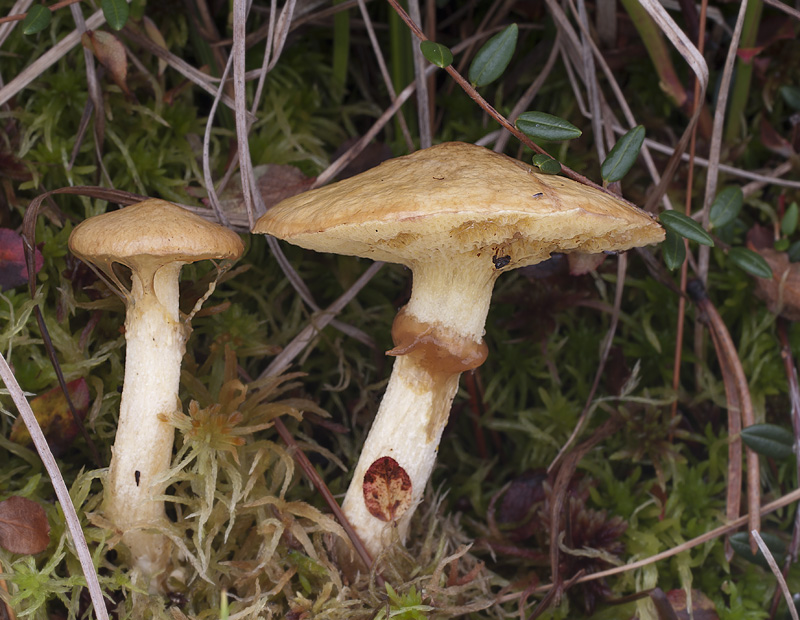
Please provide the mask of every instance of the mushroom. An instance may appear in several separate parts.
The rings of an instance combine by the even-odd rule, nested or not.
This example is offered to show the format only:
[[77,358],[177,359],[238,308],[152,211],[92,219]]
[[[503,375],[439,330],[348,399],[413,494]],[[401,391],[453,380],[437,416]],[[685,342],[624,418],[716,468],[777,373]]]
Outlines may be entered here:
[[[170,548],[166,535],[146,530],[163,526],[166,518],[162,497],[165,491],[163,477],[171,462],[174,428],[163,416],[180,407],[178,396],[181,363],[190,329],[189,318],[179,312],[179,279],[181,267],[185,264],[205,259],[235,260],[242,254],[243,245],[237,234],[166,201],[151,199],[88,219],[74,229],[69,239],[69,249],[96,270],[126,302],[126,361],[117,432],[106,482],[103,507],[105,515],[122,533],[122,539],[129,549],[135,566],[150,578],[166,569]],[[119,264],[130,269],[130,289],[120,279]]]
[[651,216],[626,202],[563,177],[536,173],[528,165],[478,146],[462,143],[445,143],[388,161],[355,177],[284,200],[259,219],[253,232],[270,234],[305,248],[405,264],[414,272],[411,299],[395,318],[391,332],[395,347],[386,354],[396,357],[390,381],[364,446],[343,504],[344,512],[372,555],[378,555],[392,539],[392,525],[404,541],[414,509],[419,503],[432,468],[461,372],[477,368],[488,355],[483,335],[494,282],[501,273],[543,261],[553,253],[619,251],[664,240],[664,232]]

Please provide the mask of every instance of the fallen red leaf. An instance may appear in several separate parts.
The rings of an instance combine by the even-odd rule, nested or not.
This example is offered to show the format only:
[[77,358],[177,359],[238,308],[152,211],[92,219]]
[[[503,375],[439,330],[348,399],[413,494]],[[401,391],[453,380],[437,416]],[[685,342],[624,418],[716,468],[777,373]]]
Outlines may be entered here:
[[127,59],[125,49],[121,42],[113,34],[102,31],[86,31],[82,36],[82,44],[94,54],[98,60],[108,71],[111,78],[127,96],[131,94],[126,84],[127,72]]
[[[0,228],[0,290],[13,288],[27,283],[28,279],[27,268],[25,262],[23,240],[19,234],[10,229]],[[38,274],[43,264],[43,256],[39,250],[35,248],[35,269]]]
[[19,496],[13,496],[0,503],[0,546],[13,553],[26,554],[35,554],[44,551],[50,543],[50,526],[44,510],[38,503]]
[[692,589],[691,614],[689,611],[687,598],[685,590],[681,589],[676,589],[668,592],[666,596],[675,613],[678,620],[689,620],[690,617],[696,620],[718,620],[719,618],[713,601],[701,591],[696,589]]
[[[56,387],[30,400],[30,405],[54,455],[57,456],[63,453],[71,444],[80,431],[73,418],[66,399],[60,387]],[[90,403],[88,385],[82,377],[67,384],[67,388],[74,406],[80,418],[84,419]],[[28,431],[21,417],[17,417],[13,425],[9,438],[16,443],[23,445],[28,445],[32,442]]]
[[751,245],[750,249],[756,251],[767,261],[773,272],[773,278],[754,278],[756,295],[766,302],[767,308],[772,312],[792,321],[800,320],[800,263],[791,263],[787,254],[768,248],[756,248]]

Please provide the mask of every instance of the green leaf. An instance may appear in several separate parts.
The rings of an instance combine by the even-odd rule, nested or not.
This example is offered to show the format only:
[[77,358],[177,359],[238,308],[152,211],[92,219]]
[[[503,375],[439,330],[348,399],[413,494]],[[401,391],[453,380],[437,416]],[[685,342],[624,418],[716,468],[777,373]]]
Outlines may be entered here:
[[515,123],[515,126],[526,135],[532,138],[538,138],[550,141],[570,140],[581,136],[582,132],[576,127],[564,119],[542,112],[531,111],[520,114]]
[[544,153],[538,153],[533,155],[532,160],[532,164],[537,167],[541,166],[541,164],[548,160],[553,158]]
[[50,10],[44,6],[39,4],[33,4],[30,8],[26,16],[21,25],[22,31],[24,35],[31,35],[36,34],[48,27],[51,22],[52,14]]
[[659,218],[662,225],[666,228],[683,237],[703,245],[714,246],[713,238],[704,230],[700,224],[695,222],[692,218],[673,210],[662,212]]
[[451,65],[453,61],[453,55],[449,48],[441,44],[428,40],[420,43],[420,49],[424,57],[433,64],[441,68],[444,68]]
[[[730,537],[731,545],[735,552],[752,563],[766,568],[770,567],[760,548],[755,556],[750,549],[750,536],[748,532],[737,532]],[[760,535],[779,566],[783,564],[785,558],[786,548],[786,543],[779,537],[769,533],[764,532],[760,532]]]
[[763,257],[754,251],[741,247],[734,247],[729,250],[728,256],[732,262],[748,273],[755,276],[763,278],[771,278],[773,274],[769,265]]
[[790,262],[796,262],[800,261],[800,241],[795,241],[788,250],[788,255]]
[[662,245],[664,261],[668,269],[672,270],[676,269],[682,265],[686,256],[686,252],[684,238],[669,229],[666,232],[665,240]]
[[742,441],[752,450],[761,455],[778,459],[786,459],[794,454],[795,439],[793,433],[783,427],[771,424],[764,423],[748,426],[741,431]]
[[790,243],[789,239],[783,237],[775,241],[773,248],[777,251],[782,252],[786,252],[790,247]]
[[715,228],[721,228],[734,221],[738,216],[743,204],[743,194],[741,188],[734,186],[724,188],[717,196],[711,206],[709,217],[712,224]]
[[613,182],[621,180],[634,164],[637,158],[645,137],[645,131],[644,126],[640,125],[628,131],[628,132],[621,137],[611,150],[601,166],[601,174],[603,179],[608,182]]
[[794,233],[797,227],[798,222],[798,218],[800,215],[800,210],[796,202],[792,202],[790,206],[787,209],[781,222],[781,231],[783,235],[788,236]]
[[786,85],[788,86],[781,86],[779,90],[783,99],[789,106],[795,110],[800,110],[800,87]]
[[101,7],[105,18],[109,26],[115,30],[121,30],[125,25],[128,19],[129,13],[129,8],[128,3],[124,0],[102,0]]
[[549,158],[542,162],[539,166],[540,171],[545,174],[555,175],[561,173],[561,165],[558,161],[553,158]]
[[474,87],[479,87],[487,85],[502,75],[510,61],[516,45],[518,34],[518,24],[511,24],[501,32],[489,39],[477,53],[469,69],[468,78]]

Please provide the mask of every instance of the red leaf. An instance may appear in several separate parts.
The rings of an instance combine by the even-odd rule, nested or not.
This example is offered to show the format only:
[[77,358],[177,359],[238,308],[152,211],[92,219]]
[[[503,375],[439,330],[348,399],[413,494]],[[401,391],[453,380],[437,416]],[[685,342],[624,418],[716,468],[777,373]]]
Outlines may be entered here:
[[692,608],[690,613],[687,606],[688,604],[686,593],[684,589],[677,589],[667,592],[666,597],[675,613],[678,620],[687,620],[692,617],[695,620],[718,620],[719,618],[713,601],[701,591],[696,589],[692,589]]
[[13,496],[0,503],[0,546],[13,553],[26,554],[35,554],[44,551],[49,544],[49,539],[50,526],[43,508],[36,502],[17,496]]
[[[23,240],[19,234],[10,229],[0,228],[0,290],[13,288],[27,283],[28,275],[25,262]],[[43,256],[39,250],[35,248],[35,271],[39,272],[43,264]]]
[[[60,387],[56,387],[30,400],[30,405],[54,455],[58,456],[64,452],[71,444],[80,431],[73,418],[66,399]],[[80,418],[85,418],[90,402],[88,386],[83,377],[66,384],[71,399]],[[9,439],[19,444],[28,445],[32,442],[27,429],[21,417],[18,417],[13,424]]]
[[113,80],[126,95],[131,95],[126,83],[127,71],[127,59],[124,46],[113,34],[102,31],[86,31],[82,36],[82,44],[94,54],[98,60],[108,71]]
[[412,483],[406,471],[391,457],[381,457],[371,464],[364,476],[363,491],[365,503],[368,510],[375,517],[386,522],[393,521],[403,514],[411,505],[411,497]]
[[795,153],[794,149],[791,143],[778,133],[766,119],[762,116],[760,124],[760,138],[763,145],[771,151],[786,158],[792,157]]
[[761,53],[765,48],[765,46],[757,46],[759,47],[747,48],[739,48],[736,53],[740,60],[746,64],[750,64],[755,56]]
[[766,302],[767,307],[772,313],[777,313],[791,321],[800,320],[800,263],[791,263],[787,253],[768,248],[749,248],[756,251],[766,260],[773,272],[773,278],[754,278],[756,295]]

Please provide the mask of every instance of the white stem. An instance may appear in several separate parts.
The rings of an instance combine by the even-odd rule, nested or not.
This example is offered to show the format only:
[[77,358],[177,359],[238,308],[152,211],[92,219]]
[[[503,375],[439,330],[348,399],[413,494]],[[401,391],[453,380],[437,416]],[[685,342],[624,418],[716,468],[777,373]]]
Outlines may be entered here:
[[158,481],[169,468],[172,452],[174,426],[159,418],[159,414],[167,414],[179,408],[178,395],[181,362],[188,330],[180,318],[178,303],[178,285],[181,263],[171,263],[161,267],[155,266],[133,270],[131,294],[129,298],[125,325],[127,346],[125,372],[118,427],[105,490],[105,514],[123,534],[123,540],[130,550],[135,564],[145,574],[151,576],[164,570],[169,556],[169,541],[164,535],[142,530],[165,525],[166,520],[163,501],[155,498],[164,494],[165,484]]
[[[404,542],[414,510],[419,503],[434,466],[442,433],[447,422],[452,401],[458,388],[459,372],[437,370],[435,362],[410,353],[396,358],[387,389],[355,469],[351,483],[343,503],[343,511],[373,557],[378,555],[392,539],[394,529]],[[493,286],[497,273],[492,267],[491,256],[461,257],[413,267],[414,279],[411,299],[403,312],[423,325],[430,326],[440,334],[455,336],[459,340],[477,344],[481,342]],[[392,457],[407,474],[411,482],[411,494],[409,507],[388,522],[370,512],[364,497],[364,477],[372,464],[382,457]]]

